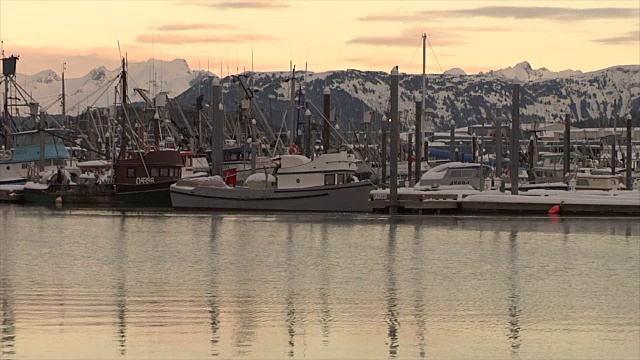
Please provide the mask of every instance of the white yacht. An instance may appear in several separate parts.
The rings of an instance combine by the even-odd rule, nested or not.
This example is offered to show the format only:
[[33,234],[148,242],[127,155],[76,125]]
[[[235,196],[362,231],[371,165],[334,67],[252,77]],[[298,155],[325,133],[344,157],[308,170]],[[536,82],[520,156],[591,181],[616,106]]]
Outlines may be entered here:
[[[457,186],[472,187],[479,190],[481,178],[489,178],[491,169],[489,166],[475,163],[448,162],[431,168],[423,174],[420,180],[414,187],[415,190],[433,190],[445,187]],[[484,176],[479,172],[484,168]]]

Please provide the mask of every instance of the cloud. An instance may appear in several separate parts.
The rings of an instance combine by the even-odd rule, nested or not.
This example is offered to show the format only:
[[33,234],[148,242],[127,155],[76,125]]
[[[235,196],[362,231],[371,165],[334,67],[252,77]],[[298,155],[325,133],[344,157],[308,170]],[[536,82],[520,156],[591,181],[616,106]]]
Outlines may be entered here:
[[578,21],[596,19],[611,19],[638,18],[639,14],[639,9],[627,8],[574,8],[552,7],[527,7],[505,6],[491,6],[472,9],[462,9],[453,11],[454,14],[461,16],[478,16],[494,18],[535,19],[539,19],[559,21]]
[[183,5],[207,7],[225,10],[234,9],[279,9],[291,7],[291,6],[280,1],[266,0],[254,0],[252,1],[188,1],[179,3],[179,5]]
[[206,24],[202,23],[198,24],[175,23],[171,24],[166,24],[155,27],[154,29],[161,31],[174,31],[197,30],[204,30],[211,29],[209,30],[222,29],[232,29],[237,27],[232,25],[226,24],[212,24],[214,23]]
[[617,8],[613,7],[605,8],[576,8],[554,7],[531,7],[509,6],[488,6],[478,8],[441,11],[431,11],[427,10],[411,13],[387,15],[388,14],[368,15],[360,18],[357,20],[366,21],[414,22],[424,21],[428,19],[431,21],[444,18],[469,17],[483,17],[503,19],[505,18],[520,19],[536,19],[567,22],[601,19],[637,19],[640,15],[640,9],[634,8]]
[[369,21],[390,22],[394,22],[417,21],[426,21],[427,17],[424,15],[413,13],[415,14],[395,14],[391,15],[387,14],[375,15],[369,15],[362,17],[358,18],[358,20],[363,21]]
[[211,43],[211,42],[224,43],[239,43],[253,41],[263,41],[276,40],[277,38],[268,35],[256,34],[241,34],[219,35],[199,35],[177,34],[168,34],[141,34],[136,37],[136,42],[141,43],[151,43],[180,45],[183,44]]
[[640,42],[640,31],[632,31],[630,32],[624,33],[618,36],[611,37],[592,40],[593,42],[605,45],[623,45],[636,44]]
[[[420,44],[420,34],[423,32],[419,29],[413,28],[402,30],[402,33],[397,35],[371,36],[359,36],[345,42],[348,44],[355,44],[381,46],[416,47]],[[462,38],[459,34],[437,31],[429,34],[429,42],[433,45],[442,47],[449,46],[453,46],[463,44]]]

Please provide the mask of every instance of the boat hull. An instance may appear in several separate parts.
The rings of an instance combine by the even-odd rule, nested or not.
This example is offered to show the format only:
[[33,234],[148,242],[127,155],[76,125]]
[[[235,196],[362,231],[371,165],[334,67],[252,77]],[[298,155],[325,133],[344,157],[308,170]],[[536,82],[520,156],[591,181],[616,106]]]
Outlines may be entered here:
[[90,186],[76,185],[49,185],[49,187],[43,189],[26,187],[24,190],[24,198],[25,202],[34,203],[42,203],[51,204],[55,203],[57,198],[61,197],[63,204],[88,204],[114,206],[118,205],[142,207],[150,206],[171,208],[171,200],[169,192],[169,187],[173,182],[166,182],[164,183],[134,186],[128,185],[122,186],[118,185],[115,190],[113,185],[94,185]]
[[180,210],[224,210],[247,211],[288,211],[311,212],[367,212],[371,211],[369,203],[369,192],[375,188],[369,181],[330,186],[324,186],[299,189],[255,189],[239,187],[233,188],[227,188],[200,186],[196,187],[171,186],[171,201],[174,208]]

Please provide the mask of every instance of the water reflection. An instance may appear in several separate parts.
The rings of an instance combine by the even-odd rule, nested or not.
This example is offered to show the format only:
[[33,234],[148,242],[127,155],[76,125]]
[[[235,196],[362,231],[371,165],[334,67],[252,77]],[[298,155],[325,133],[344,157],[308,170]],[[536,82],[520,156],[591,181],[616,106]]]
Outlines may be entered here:
[[509,333],[508,337],[510,340],[511,352],[512,358],[518,358],[521,344],[521,338],[520,333],[521,329],[520,322],[520,315],[522,310],[520,304],[518,268],[518,256],[517,239],[518,231],[514,229],[510,232],[508,252],[508,274],[509,302]]
[[[296,217],[229,215],[136,214],[15,211],[7,218],[0,207],[0,358],[46,358],[317,358],[594,358],[637,359],[640,355],[638,297],[640,289],[640,225],[634,221],[536,218],[525,220],[495,218],[378,218]],[[55,238],[38,233],[60,226]]]
[[329,344],[330,330],[330,324],[332,320],[330,301],[330,277],[329,268],[330,264],[329,253],[330,252],[328,236],[328,227],[326,223],[321,225],[320,258],[321,269],[320,270],[320,280],[321,282],[319,288],[320,310],[321,333],[322,337],[322,343],[325,347]]
[[218,288],[219,259],[219,248],[220,244],[222,220],[218,217],[212,217],[211,224],[209,247],[209,267],[208,271],[209,279],[208,283],[209,287],[207,294],[207,300],[209,308],[210,324],[211,335],[210,339],[211,349],[211,356],[216,357],[220,355],[218,347],[220,339],[219,331],[220,329],[220,310]]
[[[2,321],[0,324],[0,358],[12,358],[16,353],[15,349],[16,331],[15,306],[13,281],[14,277],[14,259],[10,258],[14,251],[14,242],[0,242],[0,304],[2,307]],[[3,209],[0,226],[0,231],[3,238],[8,238],[7,229],[9,227],[4,225],[10,220],[9,211]]]
[[116,267],[116,297],[118,350],[121,355],[126,355],[126,343],[127,323],[126,319],[127,309],[127,278],[126,274],[128,253],[127,248],[126,218],[123,214],[118,229],[118,235],[116,241],[116,257],[115,261]]
[[413,265],[414,271],[413,278],[413,294],[414,314],[416,330],[416,334],[420,359],[425,359],[426,353],[426,326],[425,311],[424,294],[423,273],[424,269],[422,265],[424,260],[421,255],[423,254],[422,242],[426,241],[421,226],[415,226],[414,229],[413,254]]
[[294,357],[295,338],[296,332],[295,328],[296,322],[296,313],[294,303],[294,289],[295,283],[293,258],[292,254],[293,248],[293,233],[292,224],[287,224],[287,233],[286,256],[285,260],[286,268],[286,281],[287,286],[286,295],[286,324],[288,336],[288,344],[289,348],[288,355],[290,357]]
[[398,319],[399,315],[399,310],[397,293],[396,274],[396,248],[397,226],[396,222],[392,218],[389,228],[389,237],[387,247],[387,251],[386,272],[387,276],[386,283],[387,295],[386,293],[387,308],[386,321],[388,326],[389,350],[389,357],[394,360],[397,356],[399,347],[398,335],[398,331],[400,324]]
[[255,278],[255,269],[258,259],[255,250],[252,246],[252,241],[256,241],[256,236],[247,228],[243,222],[238,221],[233,223],[235,227],[235,234],[233,240],[238,242],[234,249],[233,259],[245,259],[248,261],[235,261],[234,278],[237,284],[236,293],[233,297],[235,304],[233,304],[236,325],[234,333],[236,355],[242,357],[248,357],[251,353],[256,334],[255,327],[257,323],[257,314],[256,309],[259,304],[256,295],[256,288],[252,285]]
[[0,358],[5,358],[10,359],[16,355],[15,349],[16,331],[15,305],[14,302],[13,272],[11,268],[12,260],[7,257],[13,252],[5,247],[12,246],[7,244],[5,245],[0,245],[0,303],[2,307],[2,321],[0,325]]

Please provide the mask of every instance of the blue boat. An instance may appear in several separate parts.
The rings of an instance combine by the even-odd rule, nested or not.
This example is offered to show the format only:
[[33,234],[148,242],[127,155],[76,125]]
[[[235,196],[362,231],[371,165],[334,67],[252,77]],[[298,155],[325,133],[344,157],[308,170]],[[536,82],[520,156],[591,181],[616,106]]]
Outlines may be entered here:
[[29,176],[38,173],[41,159],[40,153],[42,142],[44,145],[44,171],[54,171],[61,167],[68,166],[70,157],[69,152],[60,137],[69,131],[62,129],[48,129],[41,132],[37,130],[26,131],[11,134],[13,139],[12,143],[15,144],[13,149],[0,151],[0,185],[15,185],[24,184]]

